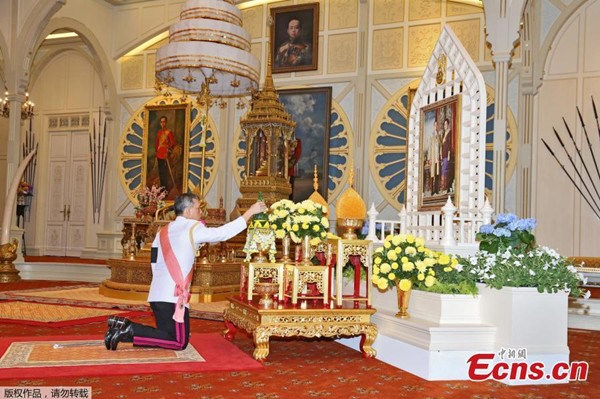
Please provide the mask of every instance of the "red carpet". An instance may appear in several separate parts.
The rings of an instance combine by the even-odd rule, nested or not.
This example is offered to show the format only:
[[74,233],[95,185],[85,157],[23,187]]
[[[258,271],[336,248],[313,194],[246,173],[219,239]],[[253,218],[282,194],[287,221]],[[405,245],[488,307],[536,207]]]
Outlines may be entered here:
[[84,377],[97,376],[169,373],[178,372],[234,371],[258,369],[264,367],[218,334],[210,334],[193,334],[187,350],[178,352],[164,349],[134,347],[130,344],[120,344],[117,351],[106,351],[101,337],[95,336],[8,337],[0,339],[0,375],[4,378]]
[[[0,370],[0,387],[17,386],[71,386],[92,387],[92,398],[97,399],[197,398],[214,399],[308,399],[313,398],[336,399],[387,398],[415,399],[600,399],[600,331],[569,330],[568,342],[571,361],[587,361],[590,366],[588,381],[572,382],[568,384],[532,386],[509,386],[493,381],[476,382],[466,381],[427,381],[374,359],[364,359],[358,352],[327,339],[271,339],[270,352],[264,367],[245,371],[152,373],[146,373],[145,366],[133,367],[134,371],[126,375],[92,375],[80,377],[60,376],[53,372],[38,378],[8,377]],[[0,337],[31,336],[44,337],[52,335],[101,337],[106,328],[106,322],[85,324],[59,329],[43,327],[0,323]],[[22,281],[17,283],[0,284],[0,291],[8,291],[70,285],[64,282],[38,281]],[[190,322],[193,336],[200,333],[221,333],[225,327],[223,323],[192,318]],[[239,332],[232,343],[248,356],[252,355],[254,348],[252,337]],[[134,321],[151,325],[154,321],[152,316],[139,316]],[[410,356],[410,353],[398,353],[397,356]]]

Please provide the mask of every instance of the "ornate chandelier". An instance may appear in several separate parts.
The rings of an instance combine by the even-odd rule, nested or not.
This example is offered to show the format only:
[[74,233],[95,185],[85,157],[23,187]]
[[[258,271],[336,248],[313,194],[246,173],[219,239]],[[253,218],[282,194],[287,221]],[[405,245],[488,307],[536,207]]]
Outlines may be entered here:
[[156,78],[166,85],[191,93],[201,93],[202,84],[206,84],[212,96],[223,97],[232,97],[243,96],[257,88],[260,71],[259,61],[250,51],[250,35],[242,26],[241,11],[232,4],[232,0],[187,0],[181,8],[180,21],[172,25],[169,30],[169,43],[159,48],[156,54]]

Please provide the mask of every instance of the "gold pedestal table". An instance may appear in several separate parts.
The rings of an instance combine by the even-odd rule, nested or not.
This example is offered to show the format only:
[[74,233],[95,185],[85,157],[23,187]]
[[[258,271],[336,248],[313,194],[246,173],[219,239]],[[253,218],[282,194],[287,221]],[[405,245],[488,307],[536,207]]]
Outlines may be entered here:
[[264,361],[269,354],[269,341],[272,336],[283,337],[327,337],[331,338],[361,336],[360,348],[364,358],[376,357],[376,351],[371,347],[377,335],[377,328],[370,320],[371,315],[377,311],[372,308],[346,308],[324,309],[322,305],[318,307],[298,308],[275,306],[267,309],[260,307],[257,299],[250,302],[243,301],[239,296],[228,297],[228,306],[224,312],[224,319],[227,329],[222,333],[227,340],[233,340],[238,329],[242,329],[253,334],[255,349],[252,357],[259,361]]

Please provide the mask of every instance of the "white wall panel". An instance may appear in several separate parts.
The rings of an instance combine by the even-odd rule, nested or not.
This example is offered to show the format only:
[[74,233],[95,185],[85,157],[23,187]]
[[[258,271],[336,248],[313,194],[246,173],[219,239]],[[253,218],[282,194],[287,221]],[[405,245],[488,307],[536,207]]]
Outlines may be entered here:
[[67,81],[65,82],[67,89],[67,95],[68,101],[66,105],[67,109],[86,109],[91,107],[91,94],[93,87],[93,77],[94,73],[92,65],[84,57],[74,53],[69,56]]
[[594,196],[595,192],[566,132],[562,119],[563,116],[570,127],[596,185],[600,190],[600,184],[576,111],[576,105],[581,108],[595,153],[600,160],[600,145],[591,103],[592,94],[600,106],[600,59],[599,50],[600,25],[597,21],[600,16],[600,0],[590,0],[575,12],[564,25],[557,35],[545,64],[546,73],[537,97],[538,107],[536,117],[537,130],[534,134],[534,145],[537,149],[534,161],[535,216],[538,220],[537,236],[539,243],[556,248],[564,255],[599,256],[600,252],[597,241],[600,231],[600,223],[590,208],[543,145],[541,138],[545,139],[574,178],[579,181],[565,153],[552,132],[552,127],[556,127],[577,166]]
[[[552,126],[556,127],[566,145],[567,136],[561,118],[563,114],[567,120],[573,120],[576,97],[576,79],[564,79],[545,82],[540,92],[540,112],[538,116],[537,146],[538,150],[537,157],[536,174],[537,178],[534,182],[534,189],[537,193],[535,207],[535,214],[538,220],[538,226],[536,230],[536,236],[539,244],[546,245],[556,249],[561,253],[567,255],[574,254],[574,245],[572,235],[576,221],[574,219],[575,214],[574,209],[576,197],[574,187],[553,158],[543,146],[542,138],[548,143],[565,165],[569,162],[553,133]],[[571,115],[566,114],[572,109]]]
[[[583,83],[582,104],[581,109],[588,133],[597,162],[600,162],[600,140],[599,133],[596,126],[591,99],[592,95],[596,102],[596,107],[600,106],[600,76],[589,78],[584,78]],[[589,206],[582,201],[581,208],[579,251],[580,254],[600,255],[600,249],[598,246],[598,237],[600,237],[600,222],[593,212],[590,210]],[[583,152],[590,171],[592,175],[597,177],[589,151],[586,148]],[[595,184],[600,191],[600,179],[596,179]]]
[[67,88],[66,83],[69,57],[68,53],[64,53],[50,61],[40,74],[32,91],[31,98],[35,101],[37,110],[42,109],[47,112],[51,112],[61,110],[66,107],[67,99]]
[[584,62],[584,71],[589,72],[600,71],[600,55],[598,39],[598,21],[600,21],[600,2],[597,1],[588,7],[585,14],[585,32],[584,49],[585,53]]
[[553,46],[556,50],[551,53],[547,71],[549,76],[554,75],[570,73],[576,73],[578,69],[578,55],[579,47],[578,43],[579,37],[579,24],[580,18],[578,17],[567,22],[563,32],[559,33]]
[[126,9],[124,10],[120,10],[116,13],[115,22],[115,27],[113,49],[118,50],[122,49],[126,44],[135,41],[139,34],[140,26],[139,9]]
[[152,32],[162,25],[167,22],[167,7],[164,5],[158,5],[154,6],[148,6],[141,9],[141,22],[142,34]]

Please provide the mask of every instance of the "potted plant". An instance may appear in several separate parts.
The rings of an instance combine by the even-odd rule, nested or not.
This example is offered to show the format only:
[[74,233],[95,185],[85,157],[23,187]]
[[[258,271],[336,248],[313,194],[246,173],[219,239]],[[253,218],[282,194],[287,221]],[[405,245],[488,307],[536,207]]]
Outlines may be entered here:
[[[410,302],[410,313],[415,317],[437,322],[462,321],[466,323],[471,322],[478,318],[478,309],[476,303],[477,288],[475,284],[475,279],[470,275],[461,272],[462,266],[454,256],[433,251],[425,247],[423,239],[411,235],[401,234],[386,237],[382,247],[375,249],[373,261],[373,283],[382,291],[396,286],[399,311],[395,316],[403,318],[409,317],[408,306]],[[447,316],[443,315],[448,308],[447,301],[443,301],[442,294],[462,294],[460,299],[465,299],[473,305],[458,306],[468,312],[465,316],[460,309],[452,315]],[[428,296],[425,292],[436,294]],[[453,297],[453,295],[447,295],[444,297]],[[409,300],[411,294],[413,298]]]
[[535,245],[535,238],[532,232],[536,224],[534,219],[520,219],[513,214],[498,214],[494,224],[482,226],[477,236],[480,241],[480,250],[474,255],[460,260],[464,271],[474,276],[480,283],[481,309],[482,319],[484,323],[496,326],[496,347],[527,348],[530,353],[568,353],[567,338],[568,296],[590,296],[580,285],[585,282],[583,275],[579,273],[571,262],[552,249]]

